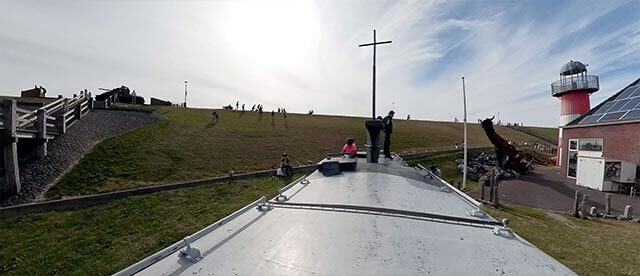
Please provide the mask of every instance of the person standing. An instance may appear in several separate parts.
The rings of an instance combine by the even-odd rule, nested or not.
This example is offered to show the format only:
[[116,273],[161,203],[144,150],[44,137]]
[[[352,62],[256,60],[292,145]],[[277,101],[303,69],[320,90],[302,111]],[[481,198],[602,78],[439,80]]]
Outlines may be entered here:
[[239,101],[237,101],[236,104],[236,110],[240,109],[239,108]]
[[245,109],[245,105],[243,102],[242,106],[242,110],[244,113]]
[[383,148],[385,158],[392,158],[390,154],[391,132],[392,134],[393,128],[392,119],[395,113],[392,109],[391,111],[389,111],[388,115],[383,118],[383,125],[384,125],[383,129],[385,134],[385,138]]

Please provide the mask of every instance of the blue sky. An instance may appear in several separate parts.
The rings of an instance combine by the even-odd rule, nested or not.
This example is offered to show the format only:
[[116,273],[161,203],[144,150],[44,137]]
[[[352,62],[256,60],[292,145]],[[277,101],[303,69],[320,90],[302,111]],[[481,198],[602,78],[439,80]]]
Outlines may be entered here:
[[189,80],[189,105],[200,107],[219,107],[239,100],[248,104],[261,103],[268,109],[284,107],[293,112],[305,112],[310,109],[322,114],[342,114],[369,116],[371,112],[371,49],[357,48],[358,44],[370,42],[373,28],[378,29],[378,39],[394,41],[378,48],[378,114],[394,107],[399,118],[411,114],[413,119],[449,120],[462,117],[461,76],[466,80],[470,121],[500,113],[500,120],[534,125],[556,126],[559,120],[559,100],[550,96],[550,83],[559,78],[559,68],[571,59],[588,63],[590,73],[600,76],[602,90],[592,95],[592,107],[640,76],[640,1],[299,1],[0,1],[0,93],[13,94],[37,84],[47,88],[51,97],[59,94],[70,95],[84,88],[97,92],[98,87],[112,88],[125,84],[146,97],[153,96],[177,102],[182,101],[184,80]]

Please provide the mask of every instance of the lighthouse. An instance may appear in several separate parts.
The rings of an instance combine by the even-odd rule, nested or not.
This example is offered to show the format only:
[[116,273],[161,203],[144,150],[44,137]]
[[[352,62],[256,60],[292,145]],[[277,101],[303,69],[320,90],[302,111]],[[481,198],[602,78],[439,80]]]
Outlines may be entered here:
[[581,62],[572,60],[561,67],[560,74],[560,80],[556,81],[551,84],[551,92],[553,97],[560,98],[561,104],[560,124],[558,146],[558,164],[561,164],[562,140],[562,128],[574,120],[590,110],[590,94],[599,90],[599,78],[594,75],[588,75],[586,65]]

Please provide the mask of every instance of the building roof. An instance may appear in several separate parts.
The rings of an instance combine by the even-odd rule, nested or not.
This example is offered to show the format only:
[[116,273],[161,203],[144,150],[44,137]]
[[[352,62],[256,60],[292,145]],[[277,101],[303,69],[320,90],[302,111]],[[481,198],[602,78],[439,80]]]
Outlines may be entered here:
[[[307,182],[299,179],[286,187],[279,197],[266,202],[256,202],[188,237],[190,251],[185,249],[186,241],[178,242],[115,274],[118,275],[291,275],[425,275],[429,274],[466,275],[492,275],[497,274],[520,275],[575,275],[572,271],[481,211],[479,203],[427,172],[404,166],[400,160],[381,160],[381,164],[370,164],[359,158],[356,171],[327,177],[317,171],[306,177]],[[200,253],[190,254],[196,248]]]
[[630,84],[584,114],[568,124],[565,128],[610,124],[627,123],[640,121],[640,78]]

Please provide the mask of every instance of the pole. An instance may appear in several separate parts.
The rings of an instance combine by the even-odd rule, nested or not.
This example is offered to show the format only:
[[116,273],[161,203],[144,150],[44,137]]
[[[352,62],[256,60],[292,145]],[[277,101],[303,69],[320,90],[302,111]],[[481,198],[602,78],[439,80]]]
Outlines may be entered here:
[[467,139],[467,120],[466,99],[466,95],[464,77],[462,77],[463,95],[464,116],[463,121],[464,119],[464,133],[463,135],[464,139],[463,143],[464,143],[464,161],[463,176],[462,187],[463,191],[466,187],[467,171],[467,150],[468,146]]
[[184,97],[185,97],[184,102],[184,106],[186,109],[187,105],[187,83],[188,83],[186,79],[185,82],[185,88]]
[[373,43],[360,44],[359,47],[373,46],[373,68],[372,87],[372,119],[374,119],[375,121],[376,115],[375,109],[376,105],[376,97],[375,99],[376,93],[376,59],[376,53],[377,47],[375,47],[379,44],[385,44],[392,43],[392,41],[387,41],[377,42],[376,35],[376,31],[374,28],[373,33]]
[[375,117],[376,111],[375,113],[376,104],[375,106],[376,100],[376,31],[374,28],[373,33],[373,82],[372,91],[373,95],[372,99],[372,119],[376,120],[375,119],[376,115]]

